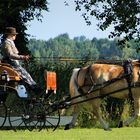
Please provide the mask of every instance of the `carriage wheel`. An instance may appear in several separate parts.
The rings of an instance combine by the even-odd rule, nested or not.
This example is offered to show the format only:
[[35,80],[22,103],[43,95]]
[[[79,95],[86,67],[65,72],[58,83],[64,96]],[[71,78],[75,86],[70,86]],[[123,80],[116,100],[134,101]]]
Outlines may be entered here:
[[9,110],[8,114],[9,113],[8,115],[9,123],[12,129],[15,131],[18,129],[22,128],[20,127],[25,127],[24,120],[26,108],[25,106],[26,102],[24,101],[19,100],[21,101],[19,102],[12,103],[14,104],[10,106]]
[[5,104],[6,103],[0,102],[0,129],[3,127],[6,121],[7,115],[7,108]]
[[58,126],[59,126],[60,120],[60,114],[59,110],[54,110],[54,107],[53,109],[51,105],[48,105],[48,107],[46,107],[46,120],[45,127],[46,127],[48,131],[55,131]]
[[26,118],[24,120],[25,125],[28,130],[31,131],[34,129],[39,130],[37,131],[41,131],[42,129],[45,125],[45,110],[43,106],[40,102],[36,102],[34,103],[30,103],[28,109],[26,113]]

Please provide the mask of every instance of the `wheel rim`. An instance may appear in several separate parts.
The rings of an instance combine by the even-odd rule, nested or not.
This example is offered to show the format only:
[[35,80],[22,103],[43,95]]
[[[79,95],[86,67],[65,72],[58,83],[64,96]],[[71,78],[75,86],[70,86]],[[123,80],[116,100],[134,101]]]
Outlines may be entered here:
[[0,129],[3,127],[6,121],[7,115],[7,108],[5,104],[6,103],[1,102],[0,105]]
[[[60,114],[59,110],[55,111],[53,111],[53,107],[52,109],[50,105],[46,110],[46,121],[45,126],[49,132],[49,130],[55,131],[59,125],[60,121]],[[50,128],[52,129],[49,129]]]
[[9,119],[9,123],[11,127],[15,132],[16,130],[17,129],[21,129],[21,127],[25,127],[24,120],[23,122],[23,117],[25,113],[25,107],[24,102],[21,101],[21,103],[16,103],[11,106],[10,105],[8,119]]

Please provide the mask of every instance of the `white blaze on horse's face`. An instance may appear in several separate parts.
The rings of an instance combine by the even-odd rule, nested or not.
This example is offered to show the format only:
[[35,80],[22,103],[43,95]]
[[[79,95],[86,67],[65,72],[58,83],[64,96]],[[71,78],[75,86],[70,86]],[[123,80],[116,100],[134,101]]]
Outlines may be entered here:
[[[129,97],[128,92],[129,94],[128,83],[125,76],[124,78],[124,68],[122,65],[102,64],[94,64],[89,67],[85,67],[79,70],[78,68],[74,69],[70,80],[70,93],[71,97],[73,97],[82,94],[84,94],[80,92],[83,91],[85,95],[86,94],[90,88],[95,87],[92,85],[100,84],[102,85],[99,90],[95,92],[93,90],[93,94],[89,93],[90,97],[95,96],[102,95],[106,95],[111,92],[115,91],[115,93],[110,95],[111,96],[115,98],[120,98],[125,99]],[[131,88],[132,94],[134,101],[134,107],[135,112],[131,119],[129,119],[122,124],[127,125],[133,121],[138,116],[140,116],[140,84],[139,77],[140,63],[137,61],[132,61],[131,64],[132,62],[131,84],[133,87]],[[107,124],[103,119],[101,114],[100,113],[100,108],[101,100],[99,97],[98,99],[90,101],[84,103],[92,106],[92,110],[91,110],[100,122],[102,126],[105,130],[109,130],[109,128]],[[76,122],[76,120],[80,107],[82,107],[81,104],[78,104],[73,106],[74,110],[73,115],[74,113],[73,118],[71,122],[66,126],[66,130],[72,127]],[[119,80],[115,80],[117,81],[108,84],[104,88],[104,82],[114,80],[119,78],[122,78]],[[125,89],[120,91],[118,91],[123,88],[127,88]],[[89,88],[87,88],[87,87],[87,82],[89,86]],[[137,84],[139,84],[139,86],[133,86]]]

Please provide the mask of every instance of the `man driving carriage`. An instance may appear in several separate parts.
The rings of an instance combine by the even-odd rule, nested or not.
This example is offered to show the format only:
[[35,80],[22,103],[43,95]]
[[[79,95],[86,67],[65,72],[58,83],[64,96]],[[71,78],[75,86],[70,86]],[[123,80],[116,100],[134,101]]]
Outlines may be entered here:
[[19,52],[15,45],[14,40],[17,38],[15,37],[19,34],[16,32],[16,28],[12,27],[6,27],[6,29],[4,35],[4,41],[2,42],[1,51],[2,57],[3,55],[2,61],[3,63],[7,63],[10,64],[13,69],[17,71],[24,82],[28,84],[31,89],[36,93],[38,93],[39,89],[39,88],[36,83],[32,78],[28,72],[21,66],[20,61],[28,61],[29,59],[29,55],[19,55]]

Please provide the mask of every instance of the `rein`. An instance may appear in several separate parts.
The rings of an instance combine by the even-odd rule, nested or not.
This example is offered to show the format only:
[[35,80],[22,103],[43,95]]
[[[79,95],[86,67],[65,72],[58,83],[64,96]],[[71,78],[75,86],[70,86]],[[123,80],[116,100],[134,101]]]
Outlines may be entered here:
[[[88,84],[88,85],[81,86],[81,88],[78,89],[81,91],[83,89],[81,89],[82,87],[91,86],[91,89],[87,92],[87,95],[88,93],[91,93],[95,91],[95,89],[97,89],[97,87],[99,87],[98,90],[100,90],[100,89],[110,85],[110,84],[115,83],[116,81],[122,80],[122,79],[127,79],[127,77],[129,77],[129,74],[123,74],[121,77],[114,78],[108,81],[106,81],[100,84],[94,84],[93,86],[92,84]],[[93,88],[93,87],[95,87]],[[91,89],[93,89],[91,90]],[[127,88],[128,89],[128,88]],[[86,94],[86,93],[85,94]]]
[[[124,74],[119,77],[113,79],[102,83],[103,84],[96,84],[92,85],[94,84],[84,85],[85,86],[91,86],[90,90],[86,93],[84,93],[80,87],[78,90],[83,93],[77,96],[71,97],[73,98],[68,98],[62,101],[54,103],[53,105],[52,103],[52,108],[53,106],[54,110],[66,108],[71,106],[74,105],[86,102],[92,100],[100,98],[103,98],[116,93],[119,92],[126,90],[129,90],[129,98],[130,96],[130,92],[132,96],[132,93],[131,88],[135,88],[140,87],[140,82],[134,83],[132,86],[132,62],[125,61],[127,62],[125,63],[123,63],[123,67],[125,72],[124,73]],[[128,84],[128,87],[123,88],[118,90],[113,91],[103,95],[100,95],[89,98],[85,98],[79,101],[71,103],[73,102],[71,101],[75,101],[74,100],[82,97],[86,97],[87,95],[92,94],[97,91],[111,84],[117,82],[115,81],[123,80],[121,79],[126,79]],[[136,62],[135,65],[139,65],[140,63],[138,62]],[[78,72],[79,73],[80,69]],[[89,71],[88,69],[87,71]],[[92,82],[92,79],[91,80]]]
[[[128,88],[127,86],[126,88],[124,88],[110,92],[106,94],[102,95],[94,96],[96,97],[87,98],[83,100],[72,103],[70,102],[81,97],[83,97],[89,94],[90,93],[85,93],[83,96],[83,94],[70,98],[68,98],[62,101],[53,103],[51,106],[54,110],[52,111],[55,111],[59,109],[62,109],[67,108],[74,105],[82,103],[96,99],[100,98],[104,98],[108,96],[116,93],[119,92],[129,89]],[[134,85],[130,87],[133,88],[140,87],[140,82],[138,83],[137,83]],[[100,89],[95,89],[93,92],[97,91],[98,90]],[[93,94],[92,92],[91,94]]]

